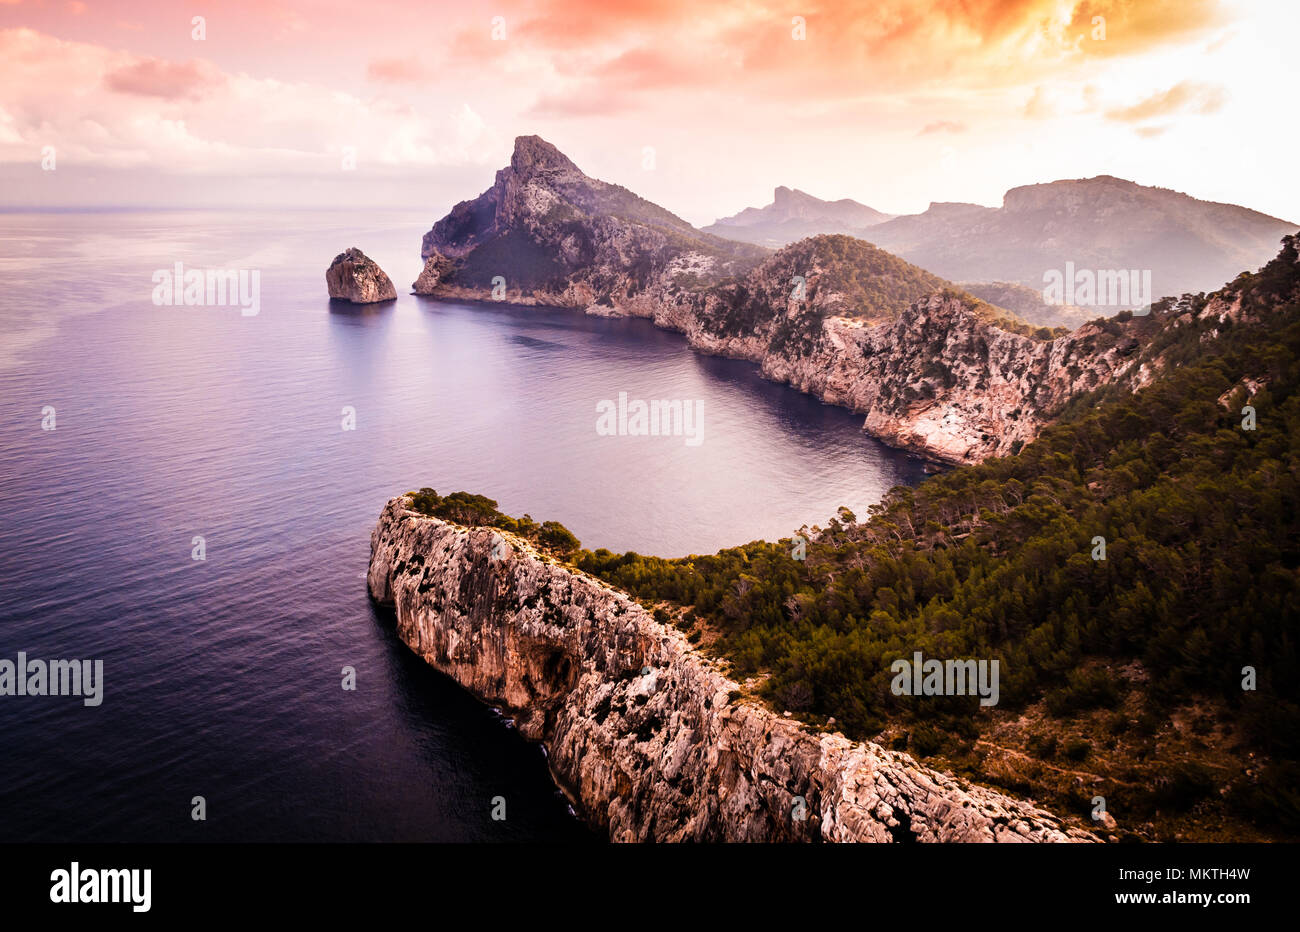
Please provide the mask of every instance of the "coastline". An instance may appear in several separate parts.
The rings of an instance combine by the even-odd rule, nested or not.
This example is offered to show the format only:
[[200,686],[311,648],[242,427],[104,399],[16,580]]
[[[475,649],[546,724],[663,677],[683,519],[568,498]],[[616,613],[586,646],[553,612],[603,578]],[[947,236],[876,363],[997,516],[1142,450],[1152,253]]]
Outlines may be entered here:
[[392,608],[397,634],[423,660],[514,720],[521,734],[544,745],[553,779],[585,821],[607,831],[612,841],[1049,842],[1097,841],[1096,837],[1031,804],[924,767],[907,754],[813,729],[743,697],[739,685],[675,629],[657,621],[627,594],[541,553],[519,537],[490,528],[468,528],[412,511],[405,495],[388,502],[372,534],[367,586],[373,601]]
[[[610,319],[645,319],[661,330],[681,335],[689,349],[699,355],[745,362],[756,367],[758,375],[766,381],[793,389],[822,403],[836,407],[865,418],[870,412],[854,404],[846,404],[842,397],[828,397],[823,393],[802,387],[790,378],[776,376],[764,366],[762,356],[755,358],[753,354],[726,351],[722,348],[712,348],[693,341],[687,328],[655,313],[599,313],[587,307],[529,300],[496,300],[467,296],[474,290],[464,289],[466,296],[453,293],[425,294],[409,292],[410,296],[438,303],[454,304],[488,308],[510,308],[581,314],[590,317]],[[913,456],[925,463],[927,475],[937,473],[948,467],[966,464],[970,461],[955,457],[945,457],[942,453],[922,444],[904,442],[897,436],[877,434],[864,422],[859,429],[869,437],[890,448]]]

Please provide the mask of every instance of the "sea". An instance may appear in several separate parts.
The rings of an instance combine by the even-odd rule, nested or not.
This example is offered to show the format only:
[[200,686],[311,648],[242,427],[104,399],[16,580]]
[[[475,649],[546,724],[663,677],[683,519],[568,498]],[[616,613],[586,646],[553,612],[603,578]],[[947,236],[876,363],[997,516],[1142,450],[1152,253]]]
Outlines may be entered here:
[[[750,363],[703,356],[645,320],[602,319],[567,310],[445,303],[408,294],[421,265],[418,246],[436,211],[125,210],[0,212],[0,657],[102,661],[102,698],[95,706],[76,696],[0,695],[0,841],[428,841],[439,842],[598,841],[550,782],[542,747],[524,741],[503,718],[417,659],[393,634],[392,619],[370,603],[365,584],[371,530],[388,498],[421,487],[486,494],[506,513],[562,522],[588,547],[676,557],[781,536],[829,519],[842,504],[861,514],[892,487],[919,482],[924,464],[863,434],[861,417],[762,379]],[[329,301],[323,276],[332,257],[357,245],[391,274],[399,298],[363,308]],[[626,399],[689,402],[699,418],[690,435],[598,431],[598,410]],[[163,289],[180,272],[223,271],[256,287],[256,302],[187,303]]]

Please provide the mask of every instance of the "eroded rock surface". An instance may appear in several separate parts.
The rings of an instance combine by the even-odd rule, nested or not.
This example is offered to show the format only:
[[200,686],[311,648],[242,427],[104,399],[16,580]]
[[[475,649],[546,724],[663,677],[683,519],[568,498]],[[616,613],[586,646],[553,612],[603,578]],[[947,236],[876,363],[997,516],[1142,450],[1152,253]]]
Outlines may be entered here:
[[356,304],[367,304],[396,299],[396,291],[388,275],[358,248],[352,247],[335,257],[326,272],[326,279],[329,296],[333,299],[346,300]]
[[418,514],[403,496],[388,502],[372,535],[368,585],[372,598],[394,608],[397,633],[413,651],[481,699],[511,715],[524,737],[545,743],[553,776],[585,819],[617,841],[930,841],[1065,842],[1097,839],[1030,804],[931,770],[906,755],[834,734],[820,734],[739,696],[739,686],[689,644],[682,632],[660,623],[624,593],[537,552],[522,540],[489,528],[467,528]]
[[412,285],[413,292],[418,295],[429,295],[436,294],[439,286],[444,278],[448,276],[454,268],[454,264],[449,259],[434,251],[427,256],[424,266],[420,274]]

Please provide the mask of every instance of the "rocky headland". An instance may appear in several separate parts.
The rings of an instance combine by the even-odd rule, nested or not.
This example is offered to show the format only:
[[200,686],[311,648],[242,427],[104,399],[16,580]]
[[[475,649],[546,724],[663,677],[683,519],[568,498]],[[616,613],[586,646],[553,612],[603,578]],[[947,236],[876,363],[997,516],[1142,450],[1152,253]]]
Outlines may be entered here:
[[[1099,318],[1070,331],[1034,326],[865,241],[842,235],[813,236],[773,253],[706,234],[625,189],[590,178],[553,146],[537,137],[519,137],[510,166],[498,172],[494,185],[477,198],[459,204],[423,238],[422,255],[428,262],[415,290],[432,297],[575,308],[594,315],[643,317],[682,334],[700,352],[749,360],[767,377],[864,415],[864,428],[884,441],[938,461],[964,464],[1015,452],[1042,430],[1071,398],[1110,383],[1145,385],[1162,360],[1142,350],[1172,319],[1169,312]],[[1232,310],[1213,304],[1202,313],[1231,314]]]
[[376,602],[393,608],[398,636],[421,658],[512,718],[524,737],[544,743],[552,774],[582,817],[616,841],[1043,842],[1096,841],[1095,837],[1032,805],[922,766],[906,754],[816,731],[742,697],[741,687],[674,628],[659,622],[626,594],[551,557],[515,535],[488,527],[466,527],[416,512],[405,495],[388,502],[372,535],[367,587]]

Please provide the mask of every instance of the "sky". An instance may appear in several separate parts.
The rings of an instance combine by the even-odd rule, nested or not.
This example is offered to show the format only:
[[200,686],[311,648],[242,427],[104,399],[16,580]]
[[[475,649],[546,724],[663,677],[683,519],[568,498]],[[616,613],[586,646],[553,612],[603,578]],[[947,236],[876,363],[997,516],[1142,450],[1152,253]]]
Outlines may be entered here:
[[1300,188],[1290,171],[1300,134],[1292,102],[1300,3],[1284,0],[761,0],[715,3],[704,0],[170,0],[0,0],[0,206],[140,206],[397,207],[427,210],[433,219],[488,187],[519,135],[541,134],[594,177],[621,184],[699,225],[772,200],[773,187],[784,184],[826,199],[849,197],[888,213],[919,213],[935,200],[999,205],[1007,188],[1105,173],[1300,221]]

